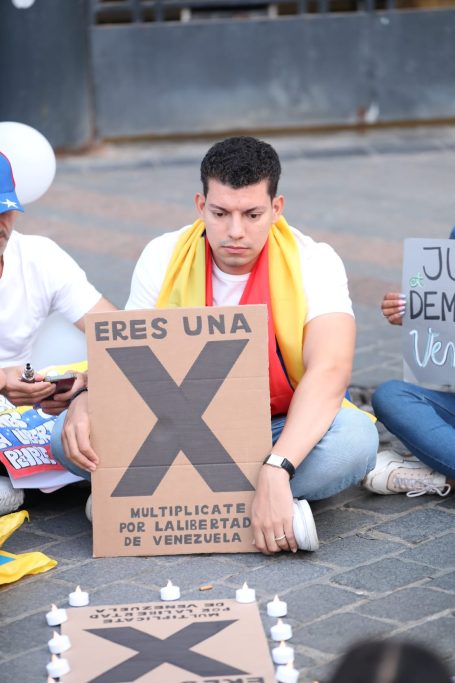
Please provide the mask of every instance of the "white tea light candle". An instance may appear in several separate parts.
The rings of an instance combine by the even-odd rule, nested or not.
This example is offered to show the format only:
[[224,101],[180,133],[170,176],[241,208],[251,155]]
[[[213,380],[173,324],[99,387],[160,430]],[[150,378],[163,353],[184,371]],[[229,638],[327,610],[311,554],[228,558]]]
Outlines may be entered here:
[[277,647],[272,649],[272,658],[274,663],[283,665],[294,661],[294,648],[286,644],[285,641],[281,641],[280,645]]
[[236,590],[236,601],[240,603],[250,603],[255,602],[256,598],[254,589],[248,587],[246,581],[241,588]]
[[53,637],[48,642],[49,651],[53,654],[61,654],[67,650],[71,647],[70,638],[66,635],[61,635],[54,630]]
[[75,588],[75,591],[70,593],[68,597],[70,606],[75,607],[80,607],[85,606],[89,604],[89,595],[87,591],[82,591],[79,585]]
[[286,665],[281,665],[277,667],[276,674],[276,680],[280,683],[297,683],[299,676],[299,671],[294,668],[292,662],[290,662]]
[[267,603],[267,615],[274,617],[281,617],[287,615],[287,603],[279,599],[278,595],[275,595],[274,600]]
[[52,604],[51,609],[46,615],[46,620],[49,626],[57,626],[67,621],[67,614],[65,608],[57,608],[55,604]]
[[69,672],[70,668],[68,660],[64,658],[58,657],[56,655],[52,655],[51,661],[46,665],[47,673],[53,678],[59,678],[63,676]]
[[172,583],[169,579],[166,586],[160,589],[160,596],[162,601],[178,600],[181,596],[180,588]]
[[280,619],[278,619],[277,623],[271,627],[270,631],[272,639],[278,641],[284,641],[289,640],[292,636],[292,628],[290,624],[284,622]]

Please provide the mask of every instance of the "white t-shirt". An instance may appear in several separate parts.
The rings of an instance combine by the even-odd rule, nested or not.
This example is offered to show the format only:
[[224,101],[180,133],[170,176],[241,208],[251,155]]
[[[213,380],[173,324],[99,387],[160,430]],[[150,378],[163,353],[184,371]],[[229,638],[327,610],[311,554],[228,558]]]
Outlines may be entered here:
[[[327,243],[318,243],[291,227],[297,243],[301,260],[302,286],[306,296],[308,309],[305,323],[325,313],[347,313],[353,315],[352,304],[349,296],[346,273],[341,259]],[[129,310],[154,308],[160,292],[167,268],[175,246],[182,232],[190,226],[186,226],[178,231],[166,233],[150,241],[143,251],[137,263],[133,274],[130,295],[125,308]],[[213,262],[213,276],[212,281],[214,306],[238,305],[249,275],[233,275],[222,272]]]
[[85,273],[71,257],[52,240],[42,236],[24,235],[13,230],[3,256],[4,262],[3,272],[0,278],[0,367],[24,364],[30,360],[33,343],[42,322],[53,312],[60,312],[69,322],[74,323],[85,315],[101,299],[101,294],[88,281]]

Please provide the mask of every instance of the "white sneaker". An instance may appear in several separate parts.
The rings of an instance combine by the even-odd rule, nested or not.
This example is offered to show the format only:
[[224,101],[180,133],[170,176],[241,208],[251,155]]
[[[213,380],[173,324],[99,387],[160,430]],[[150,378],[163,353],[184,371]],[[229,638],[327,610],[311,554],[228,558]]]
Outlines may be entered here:
[[428,494],[436,494],[440,496],[447,496],[452,487],[448,484],[445,476],[433,470],[414,457],[404,457],[393,451],[386,450],[378,453],[375,468],[367,474],[362,483],[365,488],[372,492],[385,495],[406,492],[407,497],[413,497]]
[[89,522],[92,522],[92,494],[90,494],[86,502],[85,511],[86,516]]
[[314,551],[319,548],[319,543],[315,524],[311,509],[307,501],[303,499],[293,499],[294,512],[293,521],[293,528],[295,539],[300,550]]
[[15,489],[12,485],[9,477],[0,476],[0,515],[6,515],[18,509],[24,503],[24,491],[21,489]]

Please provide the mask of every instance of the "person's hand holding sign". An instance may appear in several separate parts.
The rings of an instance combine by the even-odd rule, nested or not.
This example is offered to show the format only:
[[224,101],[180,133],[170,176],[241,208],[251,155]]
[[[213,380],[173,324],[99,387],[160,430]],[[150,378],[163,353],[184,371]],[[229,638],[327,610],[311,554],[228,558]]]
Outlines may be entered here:
[[383,314],[387,319],[390,324],[398,325],[402,325],[402,320],[406,307],[406,297],[404,294],[395,292],[387,292],[385,295],[381,305],[381,309]]

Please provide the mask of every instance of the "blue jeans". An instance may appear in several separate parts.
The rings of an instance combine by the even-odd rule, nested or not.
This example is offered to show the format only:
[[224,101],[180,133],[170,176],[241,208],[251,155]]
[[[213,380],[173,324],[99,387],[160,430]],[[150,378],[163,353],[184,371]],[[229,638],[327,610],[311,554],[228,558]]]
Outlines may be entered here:
[[[360,482],[375,465],[378,445],[378,432],[373,422],[361,411],[349,408],[341,408],[327,432],[306,457],[297,469],[294,477],[291,481],[291,489],[294,497],[310,500],[319,500],[333,496],[352,485]],[[284,427],[286,416],[272,417],[272,439],[274,445]]]
[[432,390],[402,381],[392,380],[379,386],[373,396],[372,403],[376,415],[391,433],[398,437],[410,452],[428,466],[452,479],[455,479],[455,393]]
[[[291,482],[291,489],[294,497],[317,500],[333,496],[348,487],[361,481],[364,477],[375,465],[378,442],[378,432],[372,421],[361,411],[342,407],[337,415],[327,433],[313,449],[297,469],[295,476]],[[61,441],[61,432],[66,412],[57,419],[52,435],[52,454],[66,469],[90,481],[90,473],[79,468],[66,458]],[[285,416],[272,417],[272,433],[273,443],[276,442],[284,426]]]

